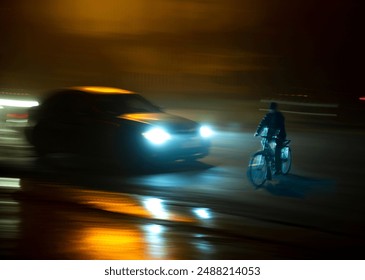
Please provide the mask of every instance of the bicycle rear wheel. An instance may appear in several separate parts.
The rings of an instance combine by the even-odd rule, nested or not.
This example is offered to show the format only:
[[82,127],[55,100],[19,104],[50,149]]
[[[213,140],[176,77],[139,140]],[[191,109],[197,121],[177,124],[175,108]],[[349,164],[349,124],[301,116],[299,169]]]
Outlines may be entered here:
[[281,152],[282,170],[282,174],[286,175],[287,174],[288,174],[291,168],[292,160],[292,155],[291,150],[289,146],[286,146],[282,148]]
[[249,179],[254,186],[259,187],[263,185],[266,181],[267,179],[268,167],[269,169],[265,154],[261,151],[256,153],[250,158],[247,174]]

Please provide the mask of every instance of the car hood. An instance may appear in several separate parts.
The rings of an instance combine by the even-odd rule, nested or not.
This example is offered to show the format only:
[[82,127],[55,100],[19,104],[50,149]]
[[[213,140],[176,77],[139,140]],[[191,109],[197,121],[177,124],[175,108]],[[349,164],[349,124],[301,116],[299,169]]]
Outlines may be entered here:
[[124,114],[117,117],[121,119],[133,121],[151,125],[161,126],[167,129],[175,131],[186,132],[190,131],[192,132],[197,129],[198,124],[194,121],[178,116],[166,113],[135,113],[131,114]]

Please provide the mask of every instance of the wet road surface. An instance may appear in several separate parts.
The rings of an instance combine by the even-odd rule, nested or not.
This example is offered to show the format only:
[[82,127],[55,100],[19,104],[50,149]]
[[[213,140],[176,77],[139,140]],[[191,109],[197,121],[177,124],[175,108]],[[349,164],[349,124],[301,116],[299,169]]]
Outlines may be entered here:
[[33,157],[31,151],[19,141],[11,140],[12,145],[1,147],[7,151],[1,162],[3,176],[0,182],[0,258],[5,259],[363,259],[365,246],[364,233],[364,191],[362,177],[365,164],[364,158],[350,153],[348,147],[356,147],[356,154],[361,155],[365,154],[363,143],[365,136],[363,130],[353,129],[295,126],[288,123],[294,158],[293,167],[290,175],[277,177],[260,189],[253,188],[248,181],[245,174],[249,156],[259,148],[258,140],[252,137],[252,126],[217,131],[211,155],[198,163],[180,163],[142,174],[125,174],[106,168],[100,172],[100,164],[75,158],[49,158],[41,162]]

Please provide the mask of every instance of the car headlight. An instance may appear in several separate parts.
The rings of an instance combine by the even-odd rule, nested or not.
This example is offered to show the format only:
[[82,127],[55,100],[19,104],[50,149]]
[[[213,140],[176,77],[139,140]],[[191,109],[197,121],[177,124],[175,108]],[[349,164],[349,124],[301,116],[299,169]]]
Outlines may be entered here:
[[201,136],[204,138],[207,138],[212,136],[213,134],[213,130],[208,126],[205,125],[201,126],[199,131]]
[[154,144],[155,144],[159,145],[164,143],[170,139],[171,139],[171,135],[164,130],[160,128],[153,128],[141,134],[148,140]]

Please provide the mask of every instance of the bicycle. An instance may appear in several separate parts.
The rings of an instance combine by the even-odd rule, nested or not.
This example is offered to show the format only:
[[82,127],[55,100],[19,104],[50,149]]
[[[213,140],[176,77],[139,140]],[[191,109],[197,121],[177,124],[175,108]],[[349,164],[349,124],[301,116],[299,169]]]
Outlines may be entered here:
[[[276,170],[275,165],[275,150],[276,146],[275,137],[270,139],[266,136],[261,135],[261,140],[262,150],[254,153],[250,159],[248,168],[247,173],[248,178],[254,186],[259,187],[263,185],[267,180],[272,180],[272,177]],[[292,140],[286,140],[283,142],[283,146],[281,150],[281,159],[282,163],[281,170],[281,174],[285,175],[288,174],[291,168],[292,160],[292,153],[289,144]]]

